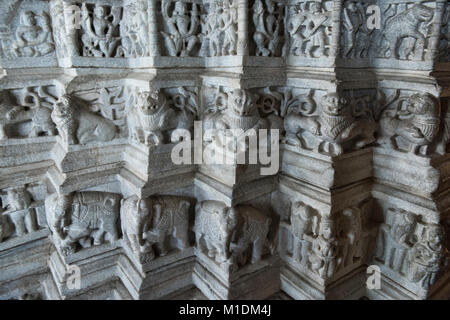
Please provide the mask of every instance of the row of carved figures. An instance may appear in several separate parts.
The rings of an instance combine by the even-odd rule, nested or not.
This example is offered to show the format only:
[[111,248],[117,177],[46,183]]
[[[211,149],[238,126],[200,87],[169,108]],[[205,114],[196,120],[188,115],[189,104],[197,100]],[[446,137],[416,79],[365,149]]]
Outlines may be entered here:
[[[258,263],[265,254],[275,252],[277,238],[268,234],[276,228],[272,218],[253,206],[244,204],[230,207],[221,202],[212,200],[199,202],[195,206],[195,220],[192,224],[191,218],[195,201],[189,198],[177,196],[154,196],[144,199],[134,196],[123,199],[120,194],[104,192],[75,192],[65,195],[53,194],[46,197],[45,203],[34,201],[26,187],[8,188],[2,200],[5,210],[0,217],[0,240],[14,235],[19,237],[38,230],[34,209],[44,205],[47,224],[51,231],[54,244],[65,255],[70,255],[81,249],[109,242],[113,243],[122,237],[124,245],[140,263],[146,263],[177,248],[181,250],[191,247],[191,231],[195,234],[196,246],[199,251],[221,266],[233,270],[249,263]],[[442,225],[422,222],[418,215],[396,208],[388,209],[385,222],[379,227],[370,220],[372,201],[365,201],[359,205],[348,208],[333,217],[323,216],[304,202],[293,202],[289,219],[292,244],[291,257],[300,269],[308,270],[323,279],[331,279],[341,271],[346,272],[361,264],[368,263],[374,248],[371,244],[376,236],[375,262],[426,289],[435,282],[439,273],[447,267],[449,255],[446,246],[445,230]],[[10,227],[8,217],[14,226]]]
[[195,232],[195,237],[198,249],[217,263],[232,268],[260,261],[266,246],[273,250],[273,243],[269,242],[268,235],[272,220],[259,210],[249,205],[239,205],[231,208],[218,201],[202,201],[195,206],[195,222],[193,226],[190,224],[192,208],[195,202],[189,198],[177,196],[154,196],[143,199],[133,196],[123,199],[120,194],[104,192],[75,192],[65,195],[53,194],[46,197],[45,202],[33,200],[26,187],[8,188],[3,196],[2,203],[5,210],[0,216],[0,240],[23,236],[43,227],[37,224],[37,215],[34,210],[37,206],[44,207],[47,224],[51,231],[54,244],[64,255],[70,255],[82,249],[108,242],[112,243],[123,237],[123,242],[140,263],[146,263],[175,249],[171,244],[171,239],[175,239],[177,248],[181,250],[191,247],[191,231]]
[[[428,93],[412,93],[408,95],[393,94],[394,98],[377,100],[375,105],[370,105],[365,102],[366,96],[359,99],[345,98],[335,92],[327,93],[321,97],[318,105],[310,94],[294,96],[290,93],[281,93],[268,90],[262,95],[256,95],[249,90],[236,89],[226,93],[218,91],[213,93],[214,99],[201,116],[199,112],[198,95],[180,86],[180,95],[170,101],[162,91],[154,89],[137,93],[124,117],[130,139],[148,145],[158,145],[177,141],[177,136],[171,133],[176,129],[192,130],[195,120],[199,118],[203,119],[203,129],[225,130],[230,129],[241,129],[245,132],[251,129],[277,129],[285,132],[283,140],[286,144],[330,155],[339,155],[343,152],[362,148],[377,141],[379,145],[420,155],[430,154],[429,146],[435,146],[433,150],[442,153],[446,151],[446,145],[449,139],[449,114],[448,106],[442,106],[438,100]],[[24,123],[31,123],[26,136],[30,137],[59,134],[66,144],[87,144],[93,142],[108,142],[118,137],[118,128],[114,122],[91,110],[72,95],[63,95],[59,99],[51,98],[49,102],[39,102],[32,106],[17,106],[7,91],[0,92],[0,139],[7,139],[9,131],[14,138],[14,129],[18,130]],[[205,135],[204,140],[211,140],[215,138]]]
[[[78,55],[85,57],[142,57],[160,54],[151,48],[150,29],[155,29],[163,50],[162,54],[172,56],[225,56],[238,54],[238,24],[239,20],[237,0],[223,0],[200,4],[192,2],[161,0],[160,14],[149,7],[148,1],[141,0],[123,7],[84,3],[79,7],[64,5],[56,0],[50,4],[50,15],[45,12],[19,11],[20,18],[14,34],[3,40],[0,52],[4,57],[30,57],[45,56],[57,50],[61,56]],[[430,6],[431,2],[423,4],[409,2],[393,4],[383,9],[383,24],[378,28],[370,27],[367,22],[371,17],[367,14],[369,3],[346,1],[341,13],[341,45],[340,56],[348,58],[365,58],[370,56],[408,60],[425,60],[425,52],[431,52],[429,41],[432,20],[435,16],[435,8]],[[302,1],[294,5],[285,6],[284,2],[272,0],[256,0],[249,5],[252,19],[248,23],[250,27],[251,55],[262,56],[300,56],[308,58],[328,57],[332,55],[333,20],[333,2],[328,0],[320,1]],[[448,5],[444,14],[442,37],[445,42],[445,27],[448,17]],[[53,33],[50,16],[53,20]],[[440,48],[445,52],[449,48]]]

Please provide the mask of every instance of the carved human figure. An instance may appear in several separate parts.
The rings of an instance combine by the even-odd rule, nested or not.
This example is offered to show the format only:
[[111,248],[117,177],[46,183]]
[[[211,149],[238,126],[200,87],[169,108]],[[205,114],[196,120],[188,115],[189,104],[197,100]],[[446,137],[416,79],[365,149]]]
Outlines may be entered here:
[[193,127],[194,115],[190,110],[180,105],[181,111],[176,111],[170,107],[164,93],[158,90],[152,88],[148,91],[142,92],[137,95],[137,103],[132,109],[127,119],[130,132],[129,133],[131,139],[138,142],[142,141],[141,136],[143,136],[143,142],[147,145],[159,145],[167,142],[166,135],[171,133],[174,129],[184,129],[189,130]]
[[437,275],[442,268],[442,263],[445,256],[443,244],[444,238],[444,232],[442,227],[438,225],[431,225],[426,225],[423,237],[419,239],[419,241],[414,244],[409,253],[408,260],[409,264],[407,278],[412,282],[416,283],[424,289],[427,289],[435,283]]
[[[328,93],[321,98],[321,113],[317,116],[304,116],[294,113],[290,113],[285,119],[286,141],[288,144],[301,146],[306,149],[308,144],[305,139],[320,140],[316,148],[318,152],[327,154],[338,155],[342,154],[344,151],[343,145],[351,143],[353,147],[359,149],[375,141],[374,133],[375,129],[375,123],[368,119],[354,117],[345,99],[339,97],[338,93]],[[305,137],[304,132],[310,133],[310,138]]]
[[329,33],[328,26],[330,22],[328,17],[322,10],[322,6],[320,2],[309,2],[309,8],[306,14],[306,19],[304,22],[305,26],[306,26],[304,34],[305,39],[304,42],[306,43],[305,52],[307,56],[311,58],[324,56],[327,53],[325,52]]
[[121,38],[115,35],[116,29],[120,22],[120,11],[116,7],[111,8],[111,13],[107,14],[105,6],[98,4],[94,6],[92,17],[85,3],[83,3],[81,10],[81,22],[84,32],[81,38],[83,45],[83,56],[104,57],[113,57],[116,50],[121,40]]
[[343,12],[343,22],[342,24],[346,31],[344,34],[345,40],[344,57],[356,57],[359,49],[357,39],[357,33],[362,31],[364,22],[365,24],[362,8],[361,10],[361,5],[354,2],[346,2],[346,6]]
[[144,1],[137,1],[136,3],[132,3],[124,8],[124,17],[120,24],[120,32],[122,36],[121,48],[124,52],[124,56],[135,58],[148,56],[149,52],[148,33],[147,34],[148,20],[148,12]]
[[257,56],[276,56],[279,45],[281,39],[279,34],[281,23],[281,17],[277,17],[275,13],[275,4],[273,0],[267,0],[265,1],[267,13],[265,14],[264,6],[262,0],[256,0],[253,7],[253,22],[256,30],[253,36],[257,48],[256,53]]
[[99,245],[103,243],[108,239],[111,243],[119,239],[119,233],[117,225],[119,217],[120,203],[120,195],[112,193],[98,192],[77,192],[67,195],[59,195],[56,193],[48,197],[45,202],[47,222],[56,239],[63,254],[68,255],[77,251],[77,244],[84,248],[94,245]]
[[34,211],[31,207],[32,200],[30,194],[27,192],[26,187],[14,187],[6,190],[6,195],[2,195],[2,205],[6,210],[2,214],[9,217],[14,225],[15,231],[15,236],[22,236],[26,234],[37,230],[37,227],[34,214]]
[[63,95],[54,103],[53,110],[51,114],[51,118],[56,125],[59,134],[65,143],[69,145],[80,143],[81,144],[86,144],[94,142],[105,142],[113,140],[116,136],[117,129],[115,125],[112,121],[94,113],[75,101],[74,98],[69,95]]
[[313,208],[300,201],[293,204],[291,211],[290,222],[291,220],[291,231],[293,235],[294,239],[293,248],[293,259],[298,262],[307,267],[308,262],[308,258],[310,254],[313,237],[315,234],[315,226],[317,223],[317,216],[316,216]]
[[231,3],[231,0],[223,0],[223,4],[221,8],[218,8],[218,30],[223,33],[223,39],[221,49],[221,56],[232,55],[236,55],[237,35],[237,21],[238,17],[237,13],[237,9],[233,3]]
[[321,220],[319,236],[313,240],[312,253],[309,258],[312,271],[316,272],[322,279],[327,279],[332,278],[341,262],[343,258],[338,256],[339,248],[336,236],[335,223],[331,218],[323,217]]
[[340,246],[340,256],[342,257],[342,261],[340,267],[344,268],[353,264],[355,258],[359,258],[364,254],[361,252],[362,246],[362,223],[361,210],[357,207],[351,207],[343,210],[338,224],[339,228],[338,235]]
[[131,197],[122,201],[121,215],[122,229],[125,239],[133,252],[137,254],[141,263],[145,263],[155,258],[155,254],[152,247],[155,243],[159,250],[160,257],[166,255],[170,249],[167,246],[168,236],[173,235],[178,241],[178,248],[183,249],[189,247],[189,237],[188,233],[189,223],[189,214],[190,202],[183,198],[171,196],[162,196],[145,199],[140,199],[136,196]]
[[298,8],[292,9],[288,19],[287,26],[287,30],[290,37],[290,41],[289,52],[291,55],[298,56],[303,55],[303,47],[305,39],[305,36],[303,35],[304,23],[306,19],[306,14]]
[[23,11],[20,16],[20,25],[16,28],[15,40],[12,47],[13,51],[17,57],[37,57],[44,56],[54,51],[55,47],[53,42],[49,16],[44,11],[40,16],[31,11]]
[[396,271],[400,271],[404,269],[406,265],[404,263],[407,252],[410,248],[418,219],[417,215],[403,210],[395,209],[389,209],[387,212],[386,223],[380,226],[377,242],[377,257],[387,266]]
[[427,155],[429,145],[433,143],[439,131],[440,119],[440,106],[429,93],[421,94],[417,93],[410,96],[406,101],[406,107],[403,111],[398,107],[395,109],[388,109],[383,112],[379,123],[380,129],[380,135],[379,142],[384,145],[387,145],[396,150],[399,150],[398,137],[402,138],[404,142],[409,143],[409,152],[420,155]]
[[171,2],[166,0],[162,0],[162,13],[164,18],[164,22],[168,29],[168,33],[164,32],[160,32],[164,36],[166,45],[169,55],[174,56],[180,56],[182,57],[189,56],[195,46],[199,41],[197,34],[200,21],[197,4],[193,3],[192,6],[192,10],[190,16],[188,15],[187,8],[187,3],[179,1],[175,2],[174,10],[171,16],[169,14],[169,7]]
[[[425,36],[420,30],[420,25],[423,23],[429,23],[433,18],[434,14],[433,9],[417,2],[411,8],[399,13],[387,21],[383,30],[382,31],[381,43],[379,45],[382,57],[386,58],[405,59],[411,59],[410,55],[413,53],[417,60],[422,60],[426,40]],[[408,41],[408,46],[404,47],[404,51],[400,52],[399,49],[404,41]]]
[[256,263],[261,260],[264,246],[267,240],[271,219],[256,209],[248,205],[241,205],[229,208],[224,203],[217,201],[204,201],[196,206],[195,232],[197,248],[220,264],[224,263],[234,269],[240,264],[244,265],[247,261],[246,252],[251,247],[251,263]]

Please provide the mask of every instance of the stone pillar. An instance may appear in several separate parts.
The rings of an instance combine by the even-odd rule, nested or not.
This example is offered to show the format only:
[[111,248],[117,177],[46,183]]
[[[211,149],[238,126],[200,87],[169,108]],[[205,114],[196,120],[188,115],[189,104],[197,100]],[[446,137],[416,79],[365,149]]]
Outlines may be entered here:
[[238,38],[237,51],[237,55],[244,56],[248,55],[248,37],[249,39],[248,30],[248,18],[249,14],[248,5],[248,0],[238,0],[237,4],[238,14]]

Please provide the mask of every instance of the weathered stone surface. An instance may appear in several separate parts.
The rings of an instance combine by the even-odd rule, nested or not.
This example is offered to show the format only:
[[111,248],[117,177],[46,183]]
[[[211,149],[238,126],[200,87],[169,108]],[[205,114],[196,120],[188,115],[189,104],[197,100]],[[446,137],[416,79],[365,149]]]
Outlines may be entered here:
[[[450,295],[449,251],[450,247],[450,155],[450,63],[449,30],[450,8],[448,1],[376,0],[182,0],[86,0],[1,0],[0,13],[0,299],[287,299],[350,299],[448,299]],[[366,282],[369,270],[380,270],[379,287],[373,288]],[[248,163],[255,149],[258,162]],[[242,154],[248,154],[245,164],[238,162]],[[226,156],[230,162],[212,162]],[[262,141],[271,142],[265,150]]]

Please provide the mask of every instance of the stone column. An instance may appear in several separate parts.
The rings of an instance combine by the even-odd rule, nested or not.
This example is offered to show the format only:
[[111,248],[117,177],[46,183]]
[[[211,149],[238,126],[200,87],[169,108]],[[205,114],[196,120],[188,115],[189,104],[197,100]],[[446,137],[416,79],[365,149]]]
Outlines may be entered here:
[[148,24],[149,40],[150,56],[160,56],[160,49],[158,41],[158,30],[157,13],[158,9],[156,5],[156,0],[148,0],[148,16],[149,26]]
[[248,0],[237,0],[238,18],[238,38],[237,51],[237,55],[244,56],[248,55],[248,36],[249,38],[248,31],[248,17],[249,13],[248,6]]

